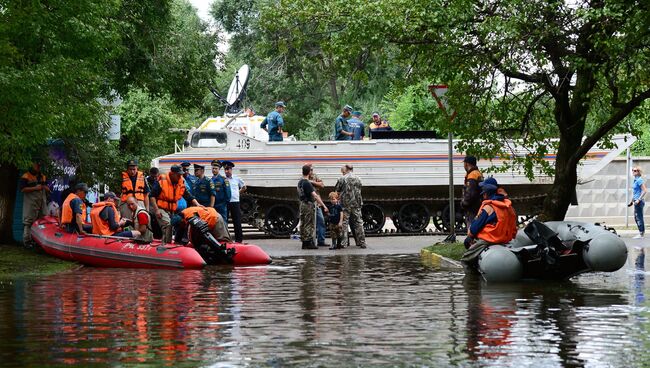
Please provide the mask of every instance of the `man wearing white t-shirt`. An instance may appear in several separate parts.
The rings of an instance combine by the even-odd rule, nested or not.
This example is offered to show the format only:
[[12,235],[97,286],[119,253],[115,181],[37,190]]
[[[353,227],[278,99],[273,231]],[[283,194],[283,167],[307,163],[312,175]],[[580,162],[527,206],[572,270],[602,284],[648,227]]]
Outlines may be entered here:
[[240,195],[246,191],[246,186],[243,180],[237,176],[233,175],[232,171],[235,164],[230,161],[222,161],[227,180],[229,181],[231,192],[230,202],[228,204],[228,213],[230,214],[234,228],[235,238],[235,243],[241,243],[243,240],[243,234],[241,222]]

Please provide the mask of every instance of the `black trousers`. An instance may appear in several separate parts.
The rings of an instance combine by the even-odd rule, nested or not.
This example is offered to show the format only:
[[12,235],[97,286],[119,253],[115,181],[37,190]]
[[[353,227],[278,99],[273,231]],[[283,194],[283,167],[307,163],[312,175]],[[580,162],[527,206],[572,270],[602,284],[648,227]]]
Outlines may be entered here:
[[243,240],[243,234],[241,221],[241,217],[240,202],[228,202],[228,212],[233,223],[235,236],[234,241],[240,244]]

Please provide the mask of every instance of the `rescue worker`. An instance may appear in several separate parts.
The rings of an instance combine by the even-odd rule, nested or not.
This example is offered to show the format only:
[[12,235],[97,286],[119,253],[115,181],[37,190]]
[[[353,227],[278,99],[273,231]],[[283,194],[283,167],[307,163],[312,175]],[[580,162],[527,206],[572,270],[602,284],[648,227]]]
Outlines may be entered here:
[[23,195],[23,243],[25,247],[33,247],[31,235],[31,227],[34,221],[43,216],[47,213],[47,194],[51,192],[46,181],[46,176],[42,174],[39,162],[33,162],[31,168],[20,177],[19,188]]
[[171,242],[172,236],[171,218],[177,210],[179,198],[183,198],[189,203],[199,207],[199,204],[193,196],[186,189],[185,182],[181,172],[181,167],[177,165],[173,165],[168,174],[160,174],[158,180],[151,192],[150,197],[154,200],[150,202],[163,234],[162,239],[165,242]]
[[194,194],[192,191],[193,186],[196,181],[197,177],[191,174],[190,175],[189,167],[191,166],[191,162],[185,161],[180,164],[182,169],[183,177],[185,181],[186,188],[193,196]]
[[341,245],[343,247],[349,246],[349,238],[348,234],[349,228],[349,224],[352,228],[353,234],[357,247],[366,248],[365,235],[363,225],[363,219],[361,213],[361,208],[363,204],[361,193],[362,183],[360,179],[353,174],[353,165],[347,164],[341,168],[342,177],[336,182],[335,191],[339,193],[340,201],[343,208],[343,237]]
[[345,105],[341,114],[336,118],[335,125],[335,140],[351,140],[354,134],[351,128],[348,123],[348,119],[353,109],[350,105]]
[[309,179],[312,168],[307,164],[302,166],[302,178],[298,183],[297,187],[300,204],[299,210],[300,212],[300,232],[302,244],[302,249],[318,249],[318,246],[314,242],[316,235],[316,216],[317,206],[323,208],[325,213],[328,213],[328,210],[315,190]]
[[204,165],[194,164],[194,172],[197,179],[193,185],[191,193],[195,196],[196,199],[201,205],[209,207],[213,207],[215,202],[215,190],[214,183],[210,179],[205,176],[205,169]]
[[269,142],[279,142],[283,141],[283,132],[284,122],[281,114],[283,113],[286,107],[283,101],[279,101],[275,103],[275,110],[271,112],[265,117],[260,126],[264,130],[268,132],[269,138]]
[[372,121],[369,126],[369,135],[372,140],[373,136],[373,132],[382,131],[391,131],[392,129],[388,123],[387,121],[381,119],[381,117],[378,112],[374,112],[372,115]]
[[[128,223],[127,218],[122,218],[121,219],[116,207],[117,196],[112,192],[108,192],[104,194],[104,201],[93,204],[90,212],[90,216],[92,228],[92,234],[107,236],[130,237],[128,238],[136,237],[141,234],[137,231],[118,231]],[[123,202],[126,206],[129,197]]]
[[127,200],[127,204],[133,213],[132,221],[133,225],[133,229],[140,234],[136,236],[134,235],[135,240],[145,243],[150,243],[153,239],[153,235],[152,220],[149,212],[139,205],[138,201],[131,195]]
[[150,189],[146,182],[144,174],[138,170],[138,160],[129,160],[126,165],[127,167],[127,171],[122,173],[121,197],[120,198],[121,202],[119,207],[122,218],[128,218],[132,217],[132,212],[127,205],[126,201],[129,196],[134,196],[139,201],[141,206],[145,208],[149,208],[149,197]]
[[223,176],[219,175],[219,171],[222,166],[221,162],[217,160],[213,160],[211,163],[213,175],[211,180],[214,184],[215,196],[215,200],[214,207],[219,213],[227,225],[228,217],[228,204],[230,200],[231,196],[231,189],[229,181],[224,178]]
[[228,212],[232,218],[235,235],[235,242],[240,243],[243,241],[243,233],[241,220],[240,197],[247,189],[244,181],[239,177],[233,174],[233,170],[235,164],[230,161],[222,161],[225,171],[227,180],[228,180],[231,190],[231,194],[228,206]]
[[351,112],[352,118],[348,119],[348,124],[352,130],[353,135],[351,140],[363,140],[365,137],[365,125],[361,119],[362,113],[358,111]]
[[84,183],[79,183],[75,185],[74,193],[69,194],[63,203],[61,211],[61,224],[68,233],[78,233],[84,235],[92,231],[92,225],[86,223],[87,210],[85,200],[89,187]]
[[473,253],[480,253],[481,250],[493,244],[506,244],[516,237],[517,231],[517,217],[511,202],[503,190],[498,185],[497,180],[491,177],[480,183],[479,183],[483,200],[477,216],[468,229],[468,236],[465,240],[464,245],[469,250],[463,257],[463,261]]
[[466,156],[463,161],[466,173],[464,181],[463,192],[461,203],[461,208],[463,209],[466,226],[468,229],[476,216],[481,205],[482,198],[480,192],[479,183],[483,182],[483,177],[477,166],[477,159],[473,156]]
[[231,238],[224,220],[214,208],[210,207],[189,207],[177,214],[173,221],[179,230],[178,235],[182,234],[184,235],[188,227],[188,221],[192,216],[197,215],[204,221],[206,222],[211,234],[221,243],[227,242],[228,243],[232,242]]

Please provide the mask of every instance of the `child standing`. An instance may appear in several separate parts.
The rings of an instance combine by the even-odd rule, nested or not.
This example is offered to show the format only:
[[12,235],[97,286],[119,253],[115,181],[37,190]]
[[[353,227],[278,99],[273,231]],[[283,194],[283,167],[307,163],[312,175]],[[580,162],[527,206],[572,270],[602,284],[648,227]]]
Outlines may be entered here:
[[343,209],[339,202],[339,196],[337,192],[331,192],[328,196],[330,200],[329,213],[329,229],[332,239],[332,246],[328,249],[340,249],[342,240],[342,228],[343,218],[342,213]]

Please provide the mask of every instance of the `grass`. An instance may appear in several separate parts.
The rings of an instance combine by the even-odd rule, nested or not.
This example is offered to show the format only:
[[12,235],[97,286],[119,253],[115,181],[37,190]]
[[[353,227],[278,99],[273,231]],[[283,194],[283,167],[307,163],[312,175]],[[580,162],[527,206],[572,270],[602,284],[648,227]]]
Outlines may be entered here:
[[76,263],[60,260],[45,254],[38,253],[34,250],[29,250],[17,245],[0,244],[0,278],[7,278],[21,276],[39,276],[52,274],[73,269],[80,266]]
[[449,258],[453,260],[459,261],[466,250],[463,243],[438,243],[425,248],[425,249],[444,257]]

